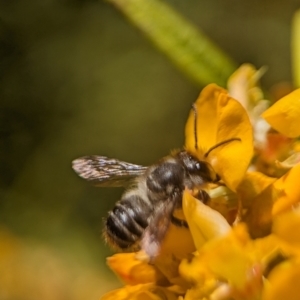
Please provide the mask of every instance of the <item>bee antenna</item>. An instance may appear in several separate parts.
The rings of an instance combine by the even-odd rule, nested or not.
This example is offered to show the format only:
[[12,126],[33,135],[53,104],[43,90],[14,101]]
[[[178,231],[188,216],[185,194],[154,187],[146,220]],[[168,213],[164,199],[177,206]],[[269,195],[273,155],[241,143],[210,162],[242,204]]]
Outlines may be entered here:
[[198,117],[196,105],[194,104],[193,103],[192,107],[194,114],[194,133],[195,145],[195,149],[198,149],[198,145],[197,130],[197,117]]
[[218,148],[218,147],[233,141],[241,141],[241,139],[239,138],[231,138],[229,139],[228,139],[218,143],[210,148],[204,155],[205,159],[210,153],[210,152],[217,148]]

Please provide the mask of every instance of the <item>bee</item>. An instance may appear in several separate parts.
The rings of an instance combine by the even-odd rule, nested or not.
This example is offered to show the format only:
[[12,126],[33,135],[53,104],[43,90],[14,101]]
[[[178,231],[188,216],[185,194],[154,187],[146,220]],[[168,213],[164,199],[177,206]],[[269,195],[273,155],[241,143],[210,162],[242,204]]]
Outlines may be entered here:
[[[189,228],[187,222],[174,216],[174,210],[182,208],[182,197],[184,189],[197,190],[195,197],[205,203],[209,200],[209,194],[202,189],[209,183],[217,183],[221,179],[208,162],[198,159],[187,151],[183,149],[174,151],[169,155],[161,159],[157,163],[147,167],[126,162],[104,156],[84,156],[73,161],[73,170],[81,177],[99,187],[121,187],[130,184],[114,207],[108,214],[104,226],[104,235],[109,244],[124,251],[143,249],[151,259],[158,255],[161,243],[165,236],[171,223],[177,226]],[[208,150],[204,156],[208,156],[210,152],[220,146],[241,139],[237,138],[230,138],[215,145]],[[194,137],[196,149],[197,147],[197,115],[196,106],[192,106],[195,116]]]

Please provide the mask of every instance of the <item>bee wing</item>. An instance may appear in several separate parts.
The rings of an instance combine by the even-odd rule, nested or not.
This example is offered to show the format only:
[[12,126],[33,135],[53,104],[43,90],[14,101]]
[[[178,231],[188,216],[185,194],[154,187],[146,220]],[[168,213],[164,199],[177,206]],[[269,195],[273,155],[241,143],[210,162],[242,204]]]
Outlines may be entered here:
[[110,158],[103,156],[95,156],[86,156],[76,159],[72,162],[72,166],[75,172],[82,178],[100,187],[118,187],[127,186],[129,182],[138,176],[142,175],[146,171],[147,167],[133,164],[121,161],[116,159]]
[[149,221],[149,225],[145,230],[141,242],[141,248],[146,252],[149,257],[151,262],[159,253],[161,243],[165,236],[167,232],[171,222],[171,217],[175,207],[175,203],[176,203],[172,197],[171,197],[166,200],[159,203],[155,208],[152,219]]

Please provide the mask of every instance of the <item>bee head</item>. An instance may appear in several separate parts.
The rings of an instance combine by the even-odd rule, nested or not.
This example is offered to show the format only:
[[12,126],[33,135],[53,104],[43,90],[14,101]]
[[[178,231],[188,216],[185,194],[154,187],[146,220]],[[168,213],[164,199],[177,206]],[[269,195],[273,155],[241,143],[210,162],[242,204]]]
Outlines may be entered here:
[[196,183],[200,184],[203,182],[215,182],[219,180],[220,178],[215,172],[212,167],[209,163],[205,161],[199,160],[187,152],[186,151],[182,151],[178,153],[179,157],[182,162],[185,169],[187,173]]

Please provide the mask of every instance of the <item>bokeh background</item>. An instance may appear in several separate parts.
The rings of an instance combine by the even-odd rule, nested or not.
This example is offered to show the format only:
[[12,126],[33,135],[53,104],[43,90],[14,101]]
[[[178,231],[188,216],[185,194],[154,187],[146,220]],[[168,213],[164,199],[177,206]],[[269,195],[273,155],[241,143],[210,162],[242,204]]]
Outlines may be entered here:
[[[77,157],[90,154],[101,154],[144,165],[152,164],[171,150],[182,146],[184,141],[184,125],[191,105],[201,89],[187,78],[111,5],[103,1],[87,0],[0,0],[0,299],[33,300],[98,299],[104,292],[120,285],[105,265],[105,257],[111,253],[101,238],[102,219],[122,193],[122,189],[98,189],[78,178],[71,168],[71,161]],[[267,66],[268,71],[263,78],[263,86],[267,89],[280,82],[292,80],[290,45],[292,15],[300,5],[299,0],[276,1],[272,0],[164,0],[209,37],[239,64],[246,62],[253,63],[256,67]]]

